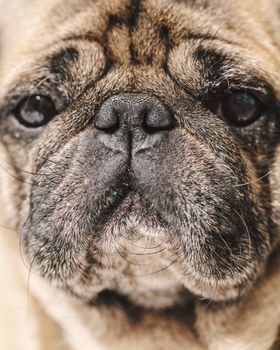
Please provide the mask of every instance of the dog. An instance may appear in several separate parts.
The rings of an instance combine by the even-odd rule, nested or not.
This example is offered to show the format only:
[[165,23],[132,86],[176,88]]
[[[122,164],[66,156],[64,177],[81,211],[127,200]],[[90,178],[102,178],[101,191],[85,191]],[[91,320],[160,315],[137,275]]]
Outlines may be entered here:
[[0,349],[5,350],[29,349],[116,350],[120,349],[263,350],[280,350],[280,257],[279,253],[280,201],[280,1],[276,0],[54,0],[46,1],[24,0],[2,1],[0,5],[0,166],[1,202],[0,265],[1,277],[0,308]]

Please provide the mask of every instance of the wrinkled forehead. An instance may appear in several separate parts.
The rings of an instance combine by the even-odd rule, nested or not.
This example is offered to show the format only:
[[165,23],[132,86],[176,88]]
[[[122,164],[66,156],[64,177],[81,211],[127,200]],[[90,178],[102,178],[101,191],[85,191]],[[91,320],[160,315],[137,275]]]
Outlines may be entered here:
[[[6,46],[14,46],[13,50],[28,58],[33,57],[41,51],[47,50],[58,43],[71,39],[79,40],[84,39],[99,42],[105,50],[106,55],[116,62],[123,64],[133,63],[138,64],[151,63],[162,65],[166,58],[166,53],[183,41],[192,39],[215,40],[222,40],[257,51],[267,51],[269,44],[273,44],[272,32],[269,28],[270,18],[265,18],[271,15],[261,3],[254,7],[250,6],[251,0],[245,2],[229,0],[225,2],[221,0],[138,0],[66,1],[56,0],[40,3],[33,1],[21,0],[21,4],[17,12],[16,0],[11,12],[9,5],[2,2],[1,7],[6,18],[0,16],[0,23],[3,22],[8,36]],[[258,21],[260,15],[262,10],[262,21]],[[13,60],[10,54],[9,60]]]
[[[248,76],[261,86],[260,80],[264,80],[276,88],[278,80],[268,74],[280,65],[278,51],[275,46],[272,33],[265,29],[265,15],[262,22],[258,23],[249,7],[250,0],[246,2],[247,6],[229,0],[222,5],[220,0],[209,1],[201,0],[193,1],[157,0],[71,1],[66,2],[53,0],[47,3],[30,5],[26,4],[26,14],[19,19],[17,32],[21,35],[10,42],[11,49],[3,57],[4,76],[2,80],[14,88],[13,81],[33,81],[34,86],[45,77],[52,75],[60,76],[59,84],[67,80],[86,86],[93,84],[112,71],[112,66],[118,73],[117,79],[123,80],[123,89],[127,86],[132,90],[135,80],[141,81],[148,71],[151,83],[158,79],[162,72],[173,80],[180,81],[185,88],[201,90],[209,83],[205,80],[215,80],[220,84],[220,75],[227,83],[229,78],[226,74],[238,76],[245,86]],[[260,79],[255,78],[260,75]]]

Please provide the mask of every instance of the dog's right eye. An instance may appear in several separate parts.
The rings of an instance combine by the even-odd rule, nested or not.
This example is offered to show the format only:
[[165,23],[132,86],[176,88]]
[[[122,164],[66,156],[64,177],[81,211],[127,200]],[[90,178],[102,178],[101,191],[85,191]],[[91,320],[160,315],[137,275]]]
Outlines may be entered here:
[[237,92],[231,94],[227,96],[223,99],[219,108],[219,111],[223,118],[229,122],[232,126],[240,127],[247,126],[255,122],[263,114],[264,107],[260,101],[253,95],[249,93],[243,92]]
[[20,123],[26,127],[31,128],[37,128],[42,126],[48,123],[57,113],[55,105],[53,101],[49,97],[42,95],[32,95],[26,98],[25,98],[19,103],[14,112],[15,117]]

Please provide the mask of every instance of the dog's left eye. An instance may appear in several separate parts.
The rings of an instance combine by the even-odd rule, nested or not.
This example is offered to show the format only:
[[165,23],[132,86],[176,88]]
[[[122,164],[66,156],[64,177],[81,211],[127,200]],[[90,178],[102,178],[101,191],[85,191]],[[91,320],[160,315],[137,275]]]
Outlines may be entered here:
[[222,101],[220,105],[219,112],[225,120],[227,120],[231,125],[239,127],[247,126],[255,122],[262,115],[263,111],[263,106],[261,102],[256,97],[249,93],[241,92],[236,92],[238,93],[233,93],[225,97]]
[[49,97],[42,95],[33,95],[23,99],[23,100],[19,103],[14,112],[15,117],[20,123],[26,127],[33,128],[41,127],[49,122],[57,113],[54,103]]

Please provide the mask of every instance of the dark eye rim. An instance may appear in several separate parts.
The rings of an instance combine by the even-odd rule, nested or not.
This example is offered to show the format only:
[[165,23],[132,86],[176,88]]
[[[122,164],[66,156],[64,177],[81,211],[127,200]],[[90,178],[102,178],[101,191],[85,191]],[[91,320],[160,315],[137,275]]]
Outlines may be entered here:
[[[218,113],[223,120],[231,126],[238,128],[248,127],[249,126],[253,124],[257,121],[263,116],[267,109],[266,102],[265,104],[262,100],[255,92],[249,91],[235,90],[237,91],[232,91],[220,97],[218,104]],[[258,105],[258,113],[257,113],[251,118],[246,122],[236,122],[227,117],[223,115],[222,110],[222,103],[228,98],[237,94],[243,94],[252,97],[257,101]]]
[[[31,95],[21,98],[12,112],[12,113],[14,117],[20,124],[26,128],[33,129],[37,129],[44,126],[49,123],[49,121],[53,119],[58,113],[54,100],[49,96],[44,94],[37,93]],[[27,121],[22,115],[22,108],[26,107],[29,102],[33,99],[39,97],[45,100],[49,105],[52,109],[51,113],[47,113],[47,114],[44,120],[40,123],[32,123]]]

